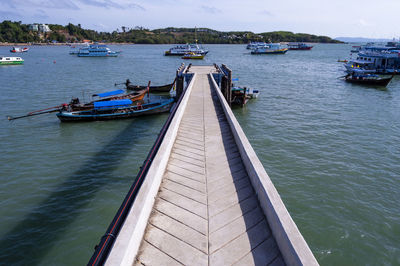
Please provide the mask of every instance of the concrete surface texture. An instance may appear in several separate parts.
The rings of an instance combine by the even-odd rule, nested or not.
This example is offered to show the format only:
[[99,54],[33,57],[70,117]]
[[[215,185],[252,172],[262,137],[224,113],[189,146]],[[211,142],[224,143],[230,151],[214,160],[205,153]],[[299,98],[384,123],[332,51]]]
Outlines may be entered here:
[[139,251],[136,258],[136,265],[285,265],[284,261],[254,192],[230,128],[207,74],[215,69],[209,66],[196,67],[191,68],[197,75],[172,151]]

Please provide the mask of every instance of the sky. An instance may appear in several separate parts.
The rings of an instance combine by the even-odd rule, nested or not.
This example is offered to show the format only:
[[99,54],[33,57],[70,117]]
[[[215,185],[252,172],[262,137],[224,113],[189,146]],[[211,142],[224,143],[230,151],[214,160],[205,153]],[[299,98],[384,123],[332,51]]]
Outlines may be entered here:
[[393,38],[400,38],[399,22],[400,0],[286,0],[282,1],[260,0],[130,0],[0,0],[0,21],[6,20],[19,21],[23,23],[68,24],[68,23],[79,24],[84,28],[110,32],[119,29],[123,26],[130,28],[140,26],[150,29],[170,27],[205,27],[221,31],[251,31],[257,33],[275,31],[291,31],[297,33],[305,33],[328,36],[333,38],[340,37]]

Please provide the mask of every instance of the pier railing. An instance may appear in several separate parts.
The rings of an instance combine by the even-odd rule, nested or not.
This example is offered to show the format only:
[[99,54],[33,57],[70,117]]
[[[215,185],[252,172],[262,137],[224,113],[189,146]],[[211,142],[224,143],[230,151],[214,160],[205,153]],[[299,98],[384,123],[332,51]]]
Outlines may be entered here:
[[[175,139],[179,125],[191,91],[190,85],[186,89],[182,88],[181,97],[179,97],[160,133],[138,173],[134,182],[103,237],[101,239],[99,244],[95,247],[95,251],[87,265],[102,265],[106,263],[112,265],[120,265],[124,262],[132,260],[128,253],[133,252],[138,249],[144,232],[154,199],[167,163],[173,142],[168,140]],[[185,80],[185,72],[188,68],[182,64],[177,72],[183,77],[182,82]],[[122,256],[119,251],[117,257],[111,254],[118,250],[130,251]],[[122,239],[118,237],[122,235],[121,237],[132,236],[132,239]],[[129,224],[124,224],[128,216],[132,216],[129,220]],[[113,245],[126,246],[113,249]],[[150,180],[143,179],[146,176],[152,176]],[[194,79],[196,77],[191,75],[186,78]],[[129,233],[120,234],[121,231],[129,231]],[[154,194],[154,197],[147,196]]]
[[218,85],[212,75],[210,75],[223,110],[226,116],[242,159],[265,216],[266,216],[273,235],[277,243],[287,265],[319,265],[310,249],[286,208],[280,196],[272,182],[238,122],[223,94],[222,91],[218,90]]
[[231,106],[232,98],[232,72],[227,66],[223,64],[220,66],[214,63],[214,67],[218,70],[216,71],[218,72],[213,74],[214,79],[217,83],[223,95],[229,106]]

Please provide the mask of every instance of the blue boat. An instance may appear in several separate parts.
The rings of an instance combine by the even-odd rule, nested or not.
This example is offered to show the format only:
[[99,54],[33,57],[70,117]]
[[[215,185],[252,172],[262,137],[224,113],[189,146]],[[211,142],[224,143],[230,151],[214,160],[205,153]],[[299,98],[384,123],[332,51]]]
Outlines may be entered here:
[[283,46],[279,43],[268,43],[268,44],[256,48],[251,51],[251,54],[283,54],[287,52],[288,50],[288,48],[284,46]]
[[367,73],[388,74],[400,74],[400,47],[367,46],[362,48],[358,54],[356,59],[349,61],[345,66],[347,72],[352,73],[356,71]]
[[119,52],[111,51],[107,46],[107,45],[96,44],[92,44],[87,47],[80,48],[78,53],[76,54],[80,57],[115,57],[119,55]]
[[138,104],[132,105],[132,101],[128,99],[98,102],[94,102],[94,108],[90,110],[79,111],[73,112],[69,112],[64,110],[57,113],[57,117],[63,122],[93,121],[108,120],[124,119],[131,118],[144,115],[148,115],[166,112],[168,112],[172,106],[174,102],[173,98],[162,101],[161,99],[159,102],[152,102],[145,104]]

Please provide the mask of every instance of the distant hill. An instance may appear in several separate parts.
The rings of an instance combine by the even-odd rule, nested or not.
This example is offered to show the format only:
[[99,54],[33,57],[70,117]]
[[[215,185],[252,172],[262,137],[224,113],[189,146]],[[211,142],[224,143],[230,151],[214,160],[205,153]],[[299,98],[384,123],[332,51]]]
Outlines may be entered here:
[[363,43],[374,42],[378,42],[382,43],[392,41],[392,39],[375,39],[371,38],[357,37],[338,37],[333,39],[336,40],[343,42],[352,43]]
[[194,42],[196,38],[200,43],[209,44],[244,44],[253,41],[276,42],[303,42],[326,43],[340,43],[340,41],[331,39],[330,37],[284,31],[280,31],[260,33],[255,33],[248,31],[240,31],[222,32],[207,28],[176,28],[172,27],[160,29],[151,30],[141,27],[130,28],[123,26],[118,30],[111,32],[99,32],[88,29],[83,29],[80,24],[76,25],[70,23],[65,26],[53,24],[48,24],[52,32],[42,33],[29,30],[29,26],[20,22],[4,21],[0,25],[0,42],[22,43],[31,42],[37,42],[41,43],[52,42],[80,42],[84,40],[103,42],[128,43],[149,44],[177,44]]

